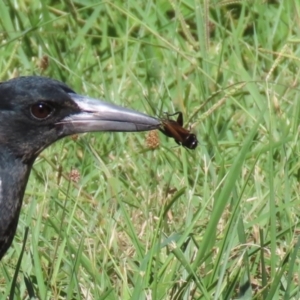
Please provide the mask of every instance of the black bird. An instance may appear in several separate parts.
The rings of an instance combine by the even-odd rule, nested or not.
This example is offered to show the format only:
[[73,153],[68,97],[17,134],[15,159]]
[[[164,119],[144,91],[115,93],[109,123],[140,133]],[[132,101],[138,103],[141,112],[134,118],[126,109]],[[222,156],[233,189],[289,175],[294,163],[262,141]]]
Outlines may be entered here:
[[34,76],[16,78],[5,82],[0,83],[0,261],[11,244],[16,230],[25,189],[32,166],[36,158],[43,149],[63,137],[77,133],[96,131],[115,131],[122,132],[151,130],[160,127],[160,121],[144,114],[108,103],[77,94],[69,87],[63,83],[49,78]]

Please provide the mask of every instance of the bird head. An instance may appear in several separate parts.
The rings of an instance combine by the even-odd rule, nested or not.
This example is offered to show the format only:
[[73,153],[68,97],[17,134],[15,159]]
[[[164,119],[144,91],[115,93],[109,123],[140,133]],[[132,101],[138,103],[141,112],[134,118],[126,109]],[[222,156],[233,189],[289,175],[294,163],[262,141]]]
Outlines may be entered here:
[[39,153],[45,148],[57,140],[68,135],[85,132],[98,131],[141,131],[155,129],[160,126],[159,120],[138,112],[91,98],[86,96],[79,95],[66,85],[58,81],[43,77],[31,76],[16,78],[0,84],[0,145],[11,152],[25,163],[32,163]]

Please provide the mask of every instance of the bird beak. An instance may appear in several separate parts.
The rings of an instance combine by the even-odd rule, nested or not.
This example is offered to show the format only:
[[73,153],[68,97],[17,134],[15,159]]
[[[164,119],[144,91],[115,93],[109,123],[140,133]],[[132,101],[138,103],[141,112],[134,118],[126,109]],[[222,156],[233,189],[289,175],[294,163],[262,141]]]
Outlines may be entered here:
[[57,124],[63,124],[64,130],[64,135],[75,133],[98,131],[112,131],[125,132],[146,131],[156,129],[160,127],[160,121],[157,119],[136,111],[112,104],[95,99],[89,97],[71,93],[68,94],[80,109],[78,113],[70,115]]

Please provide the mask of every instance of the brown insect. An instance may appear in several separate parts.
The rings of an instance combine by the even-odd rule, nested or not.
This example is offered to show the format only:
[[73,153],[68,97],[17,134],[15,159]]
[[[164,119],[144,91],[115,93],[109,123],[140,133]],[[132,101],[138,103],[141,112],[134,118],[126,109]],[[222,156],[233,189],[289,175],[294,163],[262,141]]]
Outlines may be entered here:
[[[170,137],[174,138],[177,144],[181,145],[189,149],[194,149],[198,146],[198,141],[195,134],[190,133],[190,130],[188,130],[182,127],[183,125],[183,116],[181,112],[177,112],[173,114],[167,114],[167,118],[165,119],[161,119],[161,123],[162,127],[159,130],[167,136]],[[174,115],[178,115],[178,117],[176,121],[169,118],[171,116],[176,116]]]

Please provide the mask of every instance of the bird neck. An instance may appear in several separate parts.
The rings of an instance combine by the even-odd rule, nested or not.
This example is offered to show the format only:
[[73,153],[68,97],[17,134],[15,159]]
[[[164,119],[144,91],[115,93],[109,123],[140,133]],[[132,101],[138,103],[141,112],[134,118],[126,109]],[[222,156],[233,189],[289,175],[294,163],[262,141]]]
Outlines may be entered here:
[[0,146],[0,260],[11,244],[17,227],[20,210],[21,207],[25,189],[28,179],[33,161],[29,164],[25,164],[21,159],[17,158],[11,153],[9,149],[3,149]]

